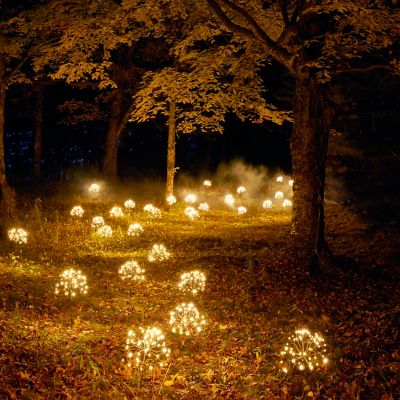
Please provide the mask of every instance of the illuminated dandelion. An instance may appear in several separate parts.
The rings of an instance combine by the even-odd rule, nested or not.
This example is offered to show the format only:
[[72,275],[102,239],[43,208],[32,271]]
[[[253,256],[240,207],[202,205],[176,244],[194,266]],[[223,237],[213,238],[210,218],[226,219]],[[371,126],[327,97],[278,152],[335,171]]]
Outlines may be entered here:
[[139,236],[144,231],[141,225],[137,223],[133,224],[131,224],[128,228],[128,233],[127,231],[128,236]]
[[90,193],[99,193],[100,191],[100,185],[98,184],[94,183],[90,185],[89,190]]
[[124,216],[124,213],[121,207],[115,206],[109,211],[110,216],[117,218],[120,218]]
[[148,260],[151,262],[156,262],[156,261],[160,262],[166,260],[170,257],[170,253],[166,250],[165,246],[161,244],[154,244],[148,256]]
[[136,204],[133,200],[129,199],[125,201],[124,206],[127,209],[131,211],[132,210],[135,208]]
[[282,368],[283,372],[289,372],[290,367],[299,369],[301,371],[307,369],[311,371],[317,368],[324,366],[328,363],[328,359],[326,356],[326,344],[323,338],[316,332],[313,336],[308,329],[303,329],[299,330],[296,330],[294,334],[289,337],[287,342],[280,354],[287,360],[281,360]]
[[242,215],[246,213],[247,213],[247,211],[246,207],[242,206],[241,206],[237,208],[238,215]]
[[179,281],[178,288],[185,292],[189,292],[195,295],[199,292],[205,290],[206,277],[204,273],[197,270],[195,270],[190,272],[184,273],[181,276],[180,283]]
[[87,294],[88,286],[86,280],[86,276],[82,274],[80,270],[76,270],[72,268],[65,270],[60,274],[60,281],[56,284],[55,291],[55,295],[63,294],[69,297],[74,297],[78,294],[83,294],[83,295]]
[[195,203],[197,199],[196,195],[192,194],[188,194],[185,198],[184,201],[189,204],[193,204]]
[[210,180],[205,180],[203,183],[204,186],[207,187],[211,187],[212,185],[212,181]]
[[172,332],[188,336],[199,333],[201,332],[203,327],[206,323],[205,317],[200,313],[193,303],[181,303],[172,311],[170,311],[170,318],[169,323],[171,327]]
[[272,201],[268,199],[264,201],[263,204],[263,208],[272,208],[273,203],[272,202]]
[[161,217],[161,213],[160,209],[159,209],[155,207],[151,204],[146,204],[143,209],[146,212],[152,217],[155,218],[159,218]]
[[279,199],[283,198],[284,195],[282,191],[278,191],[276,192],[274,197],[277,199]]
[[282,176],[278,176],[276,179],[276,181],[280,183],[283,182],[283,177]]
[[288,181],[288,185],[292,187],[293,187],[294,181],[295,180],[291,179]]
[[102,225],[97,229],[96,233],[101,237],[107,238],[112,237],[112,228],[108,225]]
[[71,209],[70,214],[71,216],[82,217],[82,216],[84,212],[83,208],[80,206],[75,206]]
[[240,194],[246,192],[246,190],[244,186],[241,186],[237,188],[237,193]]
[[27,242],[27,233],[24,229],[20,228],[13,228],[8,231],[8,236],[10,241],[19,244],[26,244]]
[[176,197],[172,195],[169,195],[166,199],[167,203],[170,205],[172,205],[176,203],[177,201]]
[[234,201],[235,201],[233,196],[231,194],[227,194],[225,197],[224,201],[228,206],[232,206],[234,205]]
[[184,213],[185,211],[185,215],[189,217],[192,220],[199,218],[199,214],[197,210],[195,208],[191,207],[186,207]]
[[287,199],[285,199],[282,204],[282,207],[291,207],[292,205],[292,201],[291,201]]
[[209,206],[208,204],[204,202],[205,203],[200,203],[198,207],[198,210],[203,211],[209,211]]
[[126,362],[128,367],[135,367],[141,370],[145,369],[148,364],[148,370],[153,370],[155,366],[163,367],[170,357],[171,351],[165,344],[165,337],[162,331],[156,327],[149,327],[145,328],[139,327],[140,334],[138,337],[133,330],[129,330],[128,333],[125,345],[126,355]]
[[145,269],[141,268],[137,262],[135,261],[128,261],[121,266],[118,271],[120,275],[122,280],[125,280],[144,281],[145,277],[144,275],[145,271]]
[[96,216],[94,217],[93,217],[91,225],[92,229],[96,230],[100,227],[106,224],[103,217],[101,216]]

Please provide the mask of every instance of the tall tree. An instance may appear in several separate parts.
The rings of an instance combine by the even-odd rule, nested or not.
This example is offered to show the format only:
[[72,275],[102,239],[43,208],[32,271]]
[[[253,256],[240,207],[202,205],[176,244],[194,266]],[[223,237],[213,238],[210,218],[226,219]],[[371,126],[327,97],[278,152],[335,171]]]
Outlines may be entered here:
[[293,113],[294,123],[291,141],[292,164],[294,181],[294,198],[292,228],[296,253],[305,265],[313,270],[318,269],[326,245],[324,234],[324,204],[325,168],[329,133],[334,122],[337,106],[341,99],[340,86],[340,75],[362,74],[384,69],[399,73],[398,57],[400,30],[399,3],[380,0],[290,0],[260,1],[205,0],[216,17],[228,29],[248,41],[250,45],[262,45],[268,57],[274,59],[284,67],[295,80],[294,107]]

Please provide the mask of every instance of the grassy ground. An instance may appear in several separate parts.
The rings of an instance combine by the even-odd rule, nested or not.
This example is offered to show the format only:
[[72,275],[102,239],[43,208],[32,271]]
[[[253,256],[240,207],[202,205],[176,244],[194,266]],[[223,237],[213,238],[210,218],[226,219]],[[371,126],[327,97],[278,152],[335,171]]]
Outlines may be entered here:
[[[290,211],[251,208],[246,215],[240,216],[224,207],[213,208],[196,221],[190,221],[183,214],[184,205],[179,203],[157,220],[149,219],[142,210],[145,201],[136,196],[137,209],[118,221],[108,217],[108,210],[115,204],[122,205],[126,198],[89,199],[82,194],[64,191],[64,195],[51,196],[43,199],[22,198],[15,223],[29,231],[28,245],[14,246],[4,236],[0,250],[0,398],[21,399],[145,399],[149,398],[210,399],[398,399],[400,368],[399,328],[400,324],[398,227],[391,225],[377,229],[364,222],[348,207],[332,204],[327,208],[327,239],[336,257],[318,277],[309,276],[297,267],[295,254],[289,253]],[[125,356],[124,345],[128,329],[157,325],[166,332],[166,341],[172,352],[169,368],[143,373],[126,367],[122,360]],[[280,352],[290,334],[302,326],[321,333],[327,341],[330,362],[327,369],[310,372],[294,371],[286,374],[281,371]],[[193,300],[207,319],[207,327],[202,334],[184,339],[168,331],[169,311],[184,300]],[[69,267],[79,268],[88,277],[89,293],[72,301],[53,295],[60,272]],[[195,298],[182,294],[177,288],[180,273],[198,268],[207,275],[206,290]],[[118,277],[118,267],[133,258],[146,270],[146,282],[128,285]],[[112,239],[102,240],[91,233],[90,220],[97,214],[102,214],[115,231]],[[153,243],[163,243],[172,256],[168,261],[153,264],[146,260]],[[140,222],[145,232],[137,239],[125,235],[129,223]],[[70,218],[69,209],[79,202],[86,211],[81,219]]]

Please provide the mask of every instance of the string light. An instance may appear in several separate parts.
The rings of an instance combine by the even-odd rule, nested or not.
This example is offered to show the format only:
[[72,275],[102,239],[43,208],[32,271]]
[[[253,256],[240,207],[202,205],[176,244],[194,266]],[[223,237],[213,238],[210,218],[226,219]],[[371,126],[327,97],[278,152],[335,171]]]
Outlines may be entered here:
[[20,228],[13,228],[8,231],[8,236],[10,241],[19,244],[26,244],[27,242],[27,233],[24,229]]
[[131,211],[132,210],[136,207],[136,203],[131,199],[129,199],[124,202],[124,207],[129,210]]
[[238,215],[242,215],[246,213],[247,213],[247,211],[246,207],[242,206],[241,206],[237,208]]
[[237,188],[237,193],[240,194],[246,192],[246,190],[244,186],[241,186]]
[[152,217],[155,218],[161,218],[161,210],[155,207],[151,204],[146,204],[143,209],[146,212]]
[[189,292],[195,295],[199,292],[204,291],[206,281],[206,277],[204,273],[197,270],[192,271],[188,272],[182,274],[178,286],[178,288],[184,292]]
[[287,199],[285,199],[282,204],[283,207],[291,207],[292,205],[292,201],[291,201]]
[[108,225],[103,225],[99,227],[96,232],[99,236],[107,238],[110,237],[112,237],[112,232],[113,234],[112,228]]
[[208,204],[204,202],[205,203],[200,203],[198,207],[198,210],[203,211],[209,211],[209,206]]
[[234,205],[234,201],[235,201],[233,196],[231,194],[227,194],[225,197],[224,201],[228,206],[232,206]]
[[91,225],[92,229],[96,230],[100,227],[105,224],[104,218],[101,216],[96,216],[94,217],[93,217]]
[[272,202],[272,201],[268,199],[264,201],[263,204],[263,208],[272,208],[273,203]]
[[75,206],[71,209],[70,214],[71,216],[82,217],[84,211],[82,207],[78,205],[79,206]]
[[148,256],[148,260],[151,262],[156,262],[156,261],[160,262],[166,260],[170,257],[170,253],[166,250],[165,246],[161,244],[154,244]]
[[200,333],[206,324],[205,318],[198,310],[193,303],[181,303],[180,305],[176,306],[174,310],[170,312],[170,318],[169,323],[171,327],[172,332],[187,336]]
[[212,181],[207,179],[207,180],[204,181],[203,184],[205,187],[211,187],[212,185]]
[[282,176],[278,176],[276,179],[276,181],[280,183],[283,182],[283,177]]
[[122,280],[126,280],[143,281],[145,280],[145,269],[141,268],[137,262],[135,261],[128,261],[121,266],[118,271],[120,275]]
[[120,218],[124,216],[124,213],[121,207],[115,206],[109,211],[110,216],[117,218]]
[[99,193],[100,191],[100,185],[95,183],[92,183],[89,188],[89,192],[94,193]]
[[184,213],[185,211],[185,215],[189,217],[192,220],[199,218],[199,214],[197,210],[195,208],[191,207],[186,207]]
[[144,231],[143,227],[139,224],[137,223],[133,223],[135,224],[131,224],[128,228],[128,230],[127,234],[130,236],[139,236]]
[[172,195],[169,195],[166,199],[167,203],[170,205],[172,205],[176,203],[177,201],[176,197]]
[[192,194],[188,194],[185,198],[184,200],[186,203],[193,204],[195,203],[197,199],[196,195]]
[[283,198],[284,195],[282,191],[278,191],[276,192],[274,197],[277,199],[279,199]]
[[70,297],[74,297],[78,294],[87,294],[88,286],[86,280],[86,276],[82,274],[80,270],[76,270],[72,268],[65,270],[60,274],[60,281],[56,284],[55,291],[55,295],[63,294]]
[[281,361],[283,372],[289,372],[290,367],[299,369],[301,371],[307,369],[311,371],[317,368],[324,366],[328,363],[328,359],[326,356],[326,344],[324,338],[317,333],[311,334],[308,329],[303,329],[299,330],[296,330],[294,334],[289,337],[287,342],[280,354],[286,359]]
[[128,333],[125,346],[126,354],[126,362],[129,367],[136,367],[142,370],[148,365],[148,369],[151,370],[157,365],[163,367],[167,361],[171,354],[171,350],[165,345],[165,337],[162,331],[157,327],[146,327],[148,328],[139,327],[140,334],[138,337],[133,330],[129,330]]
[[295,180],[291,179],[288,181],[288,185],[292,187],[293,187],[294,181]]

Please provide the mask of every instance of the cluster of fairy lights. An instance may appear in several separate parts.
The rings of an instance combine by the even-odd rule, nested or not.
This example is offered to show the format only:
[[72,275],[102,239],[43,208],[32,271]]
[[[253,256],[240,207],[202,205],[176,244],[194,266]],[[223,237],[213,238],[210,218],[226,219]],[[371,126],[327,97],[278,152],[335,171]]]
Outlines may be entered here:
[[106,238],[112,237],[113,232],[111,227],[108,225],[101,225],[96,231],[97,235],[101,237]]
[[184,292],[188,292],[195,295],[200,292],[204,291],[206,282],[206,277],[204,273],[195,269],[194,271],[187,272],[182,274],[178,286],[179,289]]
[[160,209],[156,207],[151,204],[146,204],[143,209],[146,212],[152,217],[155,218],[160,218],[161,216],[161,211]]
[[100,192],[100,188],[99,184],[94,183],[92,184],[91,184],[89,188],[89,192],[94,193],[98,193]]
[[198,210],[203,211],[209,211],[209,207],[208,203],[204,202],[202,203],[200,203],[198,207]]
[[167,196],[166,200],[168,204],[168,205],[172,205],[176,203],[177,201],[176,197],[174,195],[171,195]]
[[79,206],[75,206],[71,209],[70,214],[72,216],[78,217],[82,217],[84,211],[82,207],[78,205]]
[[247,211],[246,207],[242,206],[239,206],[237,210],[238,214],[238,215],[242,215],[246,213],[247,213]]
[[235,201],[233,195],[229,194],[227,194],[224,199],[224,202],[229,206],[233,206]]
[[237,189],[237,193],[240,194],[246,192],[246,188],[243,186],[239,186]]
[[140,224],[136,223],[133,224],[132,224],[128,227],[128,231],[127,232],[128,236],[138,236],[142,234],[144,230],[142,226]]
[[206,187],[211,187],[212,185],[212,181],[208,179],[206,180],[204,180],[203,185]]
[[8,236],[10,241],[19,244],[26,244],[27,242],[27,233],[24,229],[20,228],[13,228],[8,231]]
[[328,363],[328,359],[326,356],[326,344],[324,338],[317,333],[312,334],[308,329],[303,329],[299,330],[296,330],[294,334],[289,337],[288,340],[280,354],[286,359],[280,361],[282,369],[286,374],[291,368],[296,368],[302,371],[307,369],[311,371],[317,368],[324,366]]
[[106,224],[103,217],[101,216],[96,216],[94,217],[93,217],[91,225],[92,229],[96,230],[100,227]]
[[170,257],[170,253],[166,250],[165,246],[161,244],[154,244],[150,252],[149,251],[148,260],[151,262],[159,262],[167,260]]
[[165,342],[165,337],[162,331],[157,327],[146,327],[148,328],[139,327],[140,335],[137,335],[133,330],[129,330],[128,333],[125,346],[126,354],[126,363],[128,367],[136,367],[143,371],[148,365],[148,369],[151,370],[156,366],[164,367],[172,352]]
[[122,280],[144,281],[145,279],[145,269],[141,268],[137,262],[135,261],[128,261],[122,265],[119,269],[119,274]]
[[197,199],[196,195],[192,194],[187,194],[184,200],[184,201],[189,204],[194,204],[197,200]]
[[205,318],[198,310],[193,303],[181,303],[172,311],[170,311],[170,318],[169,323],[171,327],[171,331],[178,334],[188,336],[200,333],[206,324]]
[[132,199],[129,199],[125,201],[124,206],[125,208],[129,210],[133,210],[135,208],[136,204]]
[[110,216],[114,217],[115,218],[120,218],[124,216],[124,213],[122,208],[117,206],[113,206],[109,212]]
[[74,297],[78,294],[87,294],[88,288],[87,282],[86,280],[86,276],[82,274],[80,270],[76,270],[71,268],[62,272],[60,276],[60,281],[56,284],[55,291],[55,295],[63,294],[69,297]]
[[192,220],[198,219],[200,215],[198,211],[193,207],[186,207],[184,212],[187,217]]

